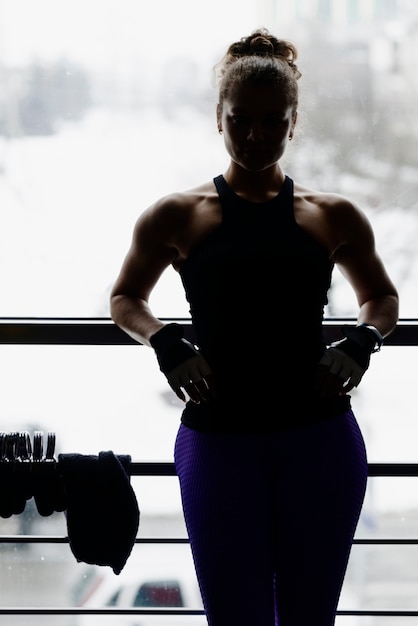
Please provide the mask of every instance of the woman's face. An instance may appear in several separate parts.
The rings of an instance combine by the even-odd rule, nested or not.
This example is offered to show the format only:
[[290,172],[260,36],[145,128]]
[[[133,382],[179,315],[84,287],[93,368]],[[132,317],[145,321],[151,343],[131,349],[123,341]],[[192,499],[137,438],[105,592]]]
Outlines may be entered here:
[[232,160],[241,167],[249,171],[262,171],[276,164],[283,154],[296,122],[296,116],[280,88],[272,85],[261,85],[238,84],[231,91],[228,98],[223,101],[222,111],[218,104],[218,127],[223,133],[225,146]]

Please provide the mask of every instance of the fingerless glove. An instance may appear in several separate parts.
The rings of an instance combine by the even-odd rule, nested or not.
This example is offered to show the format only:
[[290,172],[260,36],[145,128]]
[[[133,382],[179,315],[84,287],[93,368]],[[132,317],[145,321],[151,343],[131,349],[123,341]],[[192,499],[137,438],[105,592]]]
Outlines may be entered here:
[[334,343],[330,346],[340,350],[352,358],[365,370],[369,367],[370,359],[370,355],[380,349],[384,339],[376,328],[362,324],[355,327],[346,325],[341,329],[346,338]]
[[371,354],[379,350],[383,342],[383,338],[376,328],[364,324],[354,327],[348,326],[344,326],[342,331],[346,338],[339,341],[333,342],[324,353],[319,363],[328,367],[330,372],[338,376],[353,386],[357,386],[360,382],[364,373],[369,367]]
[[163,373],[167,376],[178,366],[190,359],[199,355],[199,350],[184,338],[183,328],[178,323],[172,323],[165,326],[154,334],[150,339],[150,343],[156,354],[160,369]]

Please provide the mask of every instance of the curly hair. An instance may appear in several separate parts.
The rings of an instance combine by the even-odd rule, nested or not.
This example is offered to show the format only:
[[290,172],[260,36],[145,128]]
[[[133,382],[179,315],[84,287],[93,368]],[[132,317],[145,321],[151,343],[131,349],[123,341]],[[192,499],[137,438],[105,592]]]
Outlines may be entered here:
[[298,104],[298,87],[297,80],[302,76],[295,62],[298,55],[297,50],[293,43],[278,38],[273,35],[265,28],[259,28],[251,33],[251,35],[243,37],[229,46],[226,53],[219,63],[214,66],[214,82],[219,88],[219,104],[222,108],[223,102],[237,83],[264,84],[273,84],[279,86],[287,95],[288,101],[295,112]]

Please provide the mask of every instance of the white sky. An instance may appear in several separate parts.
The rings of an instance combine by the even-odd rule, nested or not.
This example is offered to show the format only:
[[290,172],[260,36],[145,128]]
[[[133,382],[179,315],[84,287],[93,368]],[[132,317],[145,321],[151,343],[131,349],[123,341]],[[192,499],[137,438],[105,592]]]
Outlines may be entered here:
[[106,65],[116,56],[145,54],[148,62],[154,57],[177,56],[194,48],[197,58],[218,47],[222,51],[229,42],[246,34],[258,26],[257,15],[258,3],[253,0],[212,0],[205,2],[191,0],[70,0],[0,0],[0,56],[6,64],[23,64],[32,56],[47,60],[62,55],[96,66]]

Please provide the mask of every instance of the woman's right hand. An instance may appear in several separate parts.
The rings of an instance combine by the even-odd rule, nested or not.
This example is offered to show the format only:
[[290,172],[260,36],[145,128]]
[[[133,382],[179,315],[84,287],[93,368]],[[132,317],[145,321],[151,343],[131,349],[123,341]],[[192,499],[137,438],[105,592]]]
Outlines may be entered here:
[[182,401],[187,401],[183,389],[185,390],[191,401],[197,403],[214,399],[214,383],[213,376],[210,366],[201,354],[198,348],[184,338],[182,328],[178,323],[167,324],[150,338],[150,343],[156,354],[160,369],[165,375],[171,388]]

